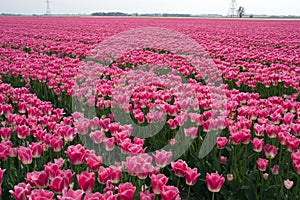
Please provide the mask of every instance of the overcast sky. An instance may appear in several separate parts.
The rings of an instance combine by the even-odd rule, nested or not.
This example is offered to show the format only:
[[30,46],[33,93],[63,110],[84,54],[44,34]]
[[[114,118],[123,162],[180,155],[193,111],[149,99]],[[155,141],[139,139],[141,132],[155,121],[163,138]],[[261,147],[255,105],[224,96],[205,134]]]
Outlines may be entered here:
[[[129,13],[169,13],[192,14],[221,14],[226,15],[228,11],[230,2],[232,0],[50,0],[51,2],[50,6],[52,15],[61,13],[66,14],[89,14],[93,12],[102,12],[117,11]],[[237,5],[245,7],[246,14],[258,14],[281,15],[300,15],[300,0],[237,0]],[[41,14],[46,13],[46,0],[0,0],[0,13]]]

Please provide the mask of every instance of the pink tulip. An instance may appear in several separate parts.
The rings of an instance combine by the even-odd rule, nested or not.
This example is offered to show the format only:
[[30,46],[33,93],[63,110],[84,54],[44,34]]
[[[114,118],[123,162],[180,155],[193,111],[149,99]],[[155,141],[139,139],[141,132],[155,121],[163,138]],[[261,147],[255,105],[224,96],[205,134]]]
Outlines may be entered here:
[[179,200],[181,199],[179,195],[179,191],[177,187],[172,186],[168,186],[164,185],[162,188],[161,193],[161,199],[164,200]]
[[11,190],[8,192],[14,196],[16,200],[25,200],[27,199],[27,195],[29,195],[31,189],[29,184],[26,185],[25,183],[19,183],[19,184],[14,186],[14,191]]
[[151,179],[152,191],[156,194],[160,194],[164,185],[168,182],[168,178],[163,174],[156,174],[158,175],[153,174],[151,175]]
[[261,152],[263,148],[264,144],[264,140],[262,139],[254,138],[252,142],[253,146],[253,150],[256,152]]
[[300,139],[299,139],[294,136],[289,136],[291,137],[287,137],[285,143],[286,141],[286,147],[289,152],[292,152],[297,150],[299,146],[300,142]]
[[184,161],[180,159],[181,160],[179,160],[175,162],[171,162],[171,164],[173,171],[176,176],[181,177],[185,176],[185,173],[188,167],[185,161]]
[[63,146],[63,138],[61,137],[54,137],[56,136],[52,137],[52,139],[50,139],[50,144],[54,152],[60,152],[62,150]]
[[173,155],[172,152],[167,151],[163,150],[159,151],[156,151],[155,155],[153,155],[155,159],[156,165],[161,168],[163,168],[170,163],[171,159]]
[[266,170],[268,166],[268,162],[270,162],[266,159],[258,158],[257,162],[258,168],[260,171],[266,171]]
[[249,129],[242,129],[240,132],[241,138],[241,142],[244,144],[249,144],[251,138],[251,134]]
[[9,141],[5,142],[0,142],[0,160],[7,160],[5,159],[9,158],[11,149],[12,149],[12,143]]
[[4,127],[0,128],[0,136],[2,140],[7,141],[10,139],[13,133],[12,129],[11,128],[7,128]]
[[108,171],[109,179],[112,183],[116,184],[117,183],[121,180],[122,174],[122,166],[115,165],[111,165],[107,170]]
[[263,176],[264,180],[267,180],[269,176],[269,174],[268,173],[264,173]]
[[223,156],[221,156],[220,159],[220,163],[222,164],[226,164],[227,160],[227,157]]
[[140,192],[140,197],[139,195],[140,199],[141,200],[154,200],[156,195],[154,193],[150,193],[150,191],[148,190],[144,192]]
[[207,173],[206,176],[206,180],[207,186],[209,191],[214,192],[219,192],[221,189],[225,181],[225,178],[217,173],[210,173],[212,174]]
[[63,190],[62,195],[63,196],[57,196],[58,200],[82,200],[83,192],[82,190],[77,190],[75,191],[71,189],[67,190]]
[[272,169],[272,174],[274,175],[278,175],[279,173],[279,169],[280,169],[279,165],[274,165]]
[[272,125],[267,125],[266,128],[266,132],[268,136],[268,137],[272,139],[277,137],[278,133],[280,132],[280,128],[278,126]]
[[292,124],[292,128],[294,135],[299,136],[300,136],[300,124]]
[[216,142],[217,144],[217,148],[219,149],[223,149],[226,145],[228,141],[229,140],[225,137],[218,137]]
[[178,123],[177,121],[173,119],[169,119],[167,122],[170,128],[170,129],[175,130],[179,124]]
[[66,125],[62,127],[61,127],[59,131],[60,131],[61,136],[63,137],[65,142],[68,143],[73,141],[76,137],[76,133],[74,129],[75,128],[70,127],[72,126]]
[[283,120],[284,124],[289,125],[291,125],[293,122],[294,118],[294,114],[292,113],[288,113],[284,114]]
[[114,149],[115,143],[115,138],[113,137],[109,138],[104,138],[103,140],[103,144],[106,151],[112,151]]
[[38,158],[42,155],[43,149],[43,144],[41,142],[33,143],[35,142],[31,143],[30,148],[32,152],[32,157],[34,158]]
[[232,181],[233,179],[233,174],[227,174],[227,181]]
[[264,134],[264,127],[265,126],[261,125],[255,123],[254,125],[255,135],[258,136],[263,136]]
[[263,147],[264,153],[266,157],[266,158],[271,159],[275,158],[275,157],[277,154],[277,150],[276,146],[270,145],[268,144]]
[[49,177],[49,179],[51,179],[58,175],[60,172],[60,168],[63,166],[57,163],[49,163],[51,162],[47,163],[47,165],[44,165],[44,170],[47,174]]
[[77,174],[77,180],[81,189],[85,192],[87,193],[91,193],[94,187],[95,181],[95,174],[93,172],[89,173],[88,171],[84,171],[80,174]]
[[42,171],[41,172],[35,171],[31,172],[26,175],[26,181],[30,184],[32,188],[41,188],[39,189],[47,187],[48,180],[48,176],[46,172]]
[[106,200],[103,194],[101,194],[98,192],[94,193],[89,193],[84,196],[84,200]]
[[196,168],[191,169],[191,168],[188,167],[185,174],[186,184],[192,186],[190,185],[194,185],[197,181],[199,177],[202,174],[198,173],[198,169]]
[[101,165],[98,171],[98,179],[97,179],[99,183],[103,184],[107,184],[105,183],[107,182],[109,178],[109,174],[107,169],[102,166]]
[[84,162],[84,158],[86,151],[84,147],[82,145],[78,144],[76,146],[72,146],[74,145],[68,147],[67,151],[65,152],[68,156],[72,164],[77,165],[79,165],[83,163]]
[[41,189],[36,189],[31,191],[30,195],[27,195],[28,200],[38,200],[45,199],[49,200],[53,199],[54,195],[54,193],[47,190]]
[[58,175],[51,179],[50,184],[48,184],[49,188],[56,193],[62,193],[63,190],[68,188],[71,182],[73,175],[74,175],[71,170],[59,170]]
[[294,182],[288,179],[284,180],[284,185],[286,189],[290,190],[293,186]]
[[90,154],[85,158],[86,162],[91,170],[94,171],[98,170],[99,168],[102,164],[102,158],[101,156],[97,156],[93,153],[91,154]]
[[133,186],[132,183],[126,182],[128,183],[123,183],[119,185],[118,190],[118,196],[120,199],[121,200],[129,200],[134,198],[135,190],[136,192],[136,187]]
[[95,131],[90,133],[90,137],[93,141],[95,144],[99,144],[102,143],[105,137],[105,133],[102,131],[97,130]]
[[198,137],[198,128],[196,127],[192,127],[188,129],[184,129],[184,131],[185,135],[193,139]]
[[238,132],[236,133],[230,134],[230,143],[236,145],[240,144],[242,142],[243,136],[243,135]]
[[293,167],[297,174],[298,173],[300,176],[300,160],[293,160]]
[[20,146],[18,149],[18,156],[19,160],[23,163],[21,164],[28,165],[32,163],[32,153],[31,149],[26,147]]
[[18,138],[23,139],[24,139],[30,135],[30,131],[29,127],[28,127],[25,125],[20,125],[22,126],[17,126],[16,129],[16,131]]

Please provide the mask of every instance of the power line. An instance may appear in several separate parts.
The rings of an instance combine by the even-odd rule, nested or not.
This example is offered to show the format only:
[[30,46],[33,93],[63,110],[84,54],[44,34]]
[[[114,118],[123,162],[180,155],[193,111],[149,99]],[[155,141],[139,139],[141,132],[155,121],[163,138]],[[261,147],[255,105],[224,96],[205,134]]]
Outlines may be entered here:
[[237,16],[237,5],[236,0],[231,0],[230,6],[229,9],[227,16],[227,17],[231,17],[232,18],[236,16]]
[[46,8],[46,15],[50,15],[51,14],[50,7],[50,0],[46,0],[47,7]]

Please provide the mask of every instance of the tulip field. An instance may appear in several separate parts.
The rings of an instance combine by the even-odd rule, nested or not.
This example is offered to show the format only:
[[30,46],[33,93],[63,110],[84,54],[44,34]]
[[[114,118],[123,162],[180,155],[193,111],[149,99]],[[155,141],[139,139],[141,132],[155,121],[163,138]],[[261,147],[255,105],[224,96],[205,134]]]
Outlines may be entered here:
[[57,199],[62,200],[129,200],[134,199],[149,200],[210,199],[217,200],[300,199],[300,20],[261,20],[176,18],[40,17],[0,17],[0,199],[33,200]]

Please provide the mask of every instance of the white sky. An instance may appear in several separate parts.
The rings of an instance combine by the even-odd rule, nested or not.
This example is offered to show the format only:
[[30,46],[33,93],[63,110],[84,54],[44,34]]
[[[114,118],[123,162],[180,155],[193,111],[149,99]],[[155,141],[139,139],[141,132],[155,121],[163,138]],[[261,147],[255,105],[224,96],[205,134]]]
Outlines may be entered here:
[[[51,0],[50,8],[52,14],[89,14],[93,12],[102,12],[117,11],[129,13],[169,13],[192,14],[221,14],[226,15],[228,11],[230,2],[232,0]],[[245,7],[246,14],[258,14],[281,15],[300,15],[300,0],[236,0],[238,5]],[[46,9],[46,5],[45,0],[0,0],[0,13],[41,14],[45,13]]]

